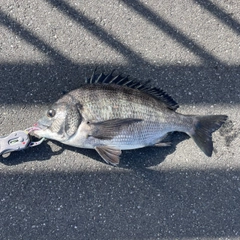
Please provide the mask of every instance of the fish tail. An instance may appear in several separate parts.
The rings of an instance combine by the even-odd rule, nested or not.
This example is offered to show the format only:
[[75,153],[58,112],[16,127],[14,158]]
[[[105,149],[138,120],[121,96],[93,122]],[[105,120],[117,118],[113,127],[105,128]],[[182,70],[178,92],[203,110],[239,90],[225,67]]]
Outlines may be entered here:
[[225,115],[211,115],[207,116],[196,116],[196,121],[194,121],[194,126],[193,131],[190,135],[198,146],[207,156],[211,157],[213,149],[212,134],[214,132],[220,128],[223,123],[227,120],[227,116]]

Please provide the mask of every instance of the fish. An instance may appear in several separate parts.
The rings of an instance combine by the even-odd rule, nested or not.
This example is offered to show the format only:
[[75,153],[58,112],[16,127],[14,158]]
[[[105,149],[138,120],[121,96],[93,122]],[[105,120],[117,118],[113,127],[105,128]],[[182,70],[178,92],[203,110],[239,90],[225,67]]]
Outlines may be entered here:
[[115,165],[119,165],[122,150],[136,149],[151,146],[163,147],[171,144],[163,141],[170,132],[184,132],[194,140],[196,144],[207,156],[211,157],[213,149],[212,133],[219,129],[223,123],[227,120],[228,116],[224,115],[184,115],[175,111],[180,107],[175,100],[163,90],[149,85],[149,82],[142,83],[136,80],[131,80],[128,76],[116,75],[112,72],[108,74],[93,72],[91,77],[80,87],[64,95],[47,110],[42,118],[38,120],[35,125],[36,129],[33,134],[40,138],[44,138],[58,141],[64,144],[80,148],[95,149],[105,162]]

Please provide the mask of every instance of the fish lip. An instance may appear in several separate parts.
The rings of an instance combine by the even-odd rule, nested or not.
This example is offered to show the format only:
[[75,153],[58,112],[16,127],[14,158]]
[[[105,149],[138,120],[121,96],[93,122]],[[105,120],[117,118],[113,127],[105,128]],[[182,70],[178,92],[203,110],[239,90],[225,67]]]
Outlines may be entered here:
[[50,126],[45,124],[41,124],[38,122],[36,123],[32,126],[36,129],[33,130],[34,132],[40,130],[45,130]]
[[39,132],[46,130],[49,126],[42,124],[41,124],[38,122],[34,124],[30,133],[30,135],[34,136],[38,138],[41,138],[40,134],[39,136],[38,133]]

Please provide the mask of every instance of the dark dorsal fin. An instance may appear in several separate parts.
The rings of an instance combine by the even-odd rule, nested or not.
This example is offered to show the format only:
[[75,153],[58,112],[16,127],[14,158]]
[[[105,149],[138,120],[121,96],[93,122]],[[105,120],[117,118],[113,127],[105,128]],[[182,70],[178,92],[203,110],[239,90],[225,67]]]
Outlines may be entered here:
[[149,86],[150,81],[144,82],[146,83],[141,83],[135,80],[130,80],[128,76],[123,77],[125,76],[118,75],[114,76],[113,74],[114,70],[112,72],[107,75],[103,73],[98,74],[94,71],[91,77],[92,78],[86,79],[86,81],[85,82],[89,84],[97,84],[95,83],[104,84],[114,84],[122,86],[126,86],[133,89],[137,89],[150,95],[166,104],[166,106],[170,109],[175,111],[179,106],[178,105],[174,100],[172,100],[174,99],[161,89],[154,87]]

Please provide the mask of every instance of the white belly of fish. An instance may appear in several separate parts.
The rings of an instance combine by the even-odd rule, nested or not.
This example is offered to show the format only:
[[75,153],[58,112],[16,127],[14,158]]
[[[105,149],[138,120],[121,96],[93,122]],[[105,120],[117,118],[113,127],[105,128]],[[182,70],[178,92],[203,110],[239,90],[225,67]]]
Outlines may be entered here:
[[156,123],[151,125],[145,126],[143,122],[141,123],[137,123],[133,125],[128,128],[123,130],[111,139],[99,139],[88,135],[88,133],[83,131],[83,127],[80,127],[75,135],[68,140],[63,143],[65,144],[81,148],[93,149],[98,146],[107,146],[122,150],[127,150],[141,148],[153,145],[163,140],[167,133],[176,130],[174,129],[167,128],[162,124]]

